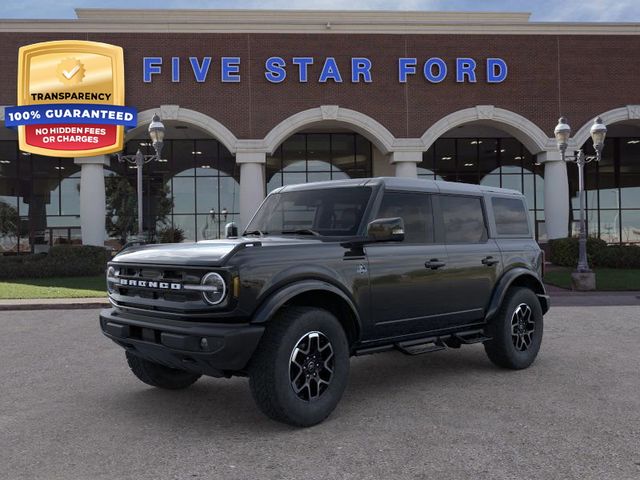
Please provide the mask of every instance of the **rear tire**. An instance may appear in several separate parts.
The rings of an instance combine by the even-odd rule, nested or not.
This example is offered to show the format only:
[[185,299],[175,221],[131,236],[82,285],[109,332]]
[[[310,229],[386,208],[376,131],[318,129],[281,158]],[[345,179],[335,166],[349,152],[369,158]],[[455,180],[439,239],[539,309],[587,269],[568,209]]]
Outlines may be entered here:
[[491,362],[500,367],[511,369],[523,369],[529,367],[534,361],[540,349],[543,333],[543,315],[539,300],[533,291],[527,288],[516,287],[509,289],[498,312],[488,325],[487,332],[492,339],[484,343],[485,350]]
[[282,310],[269,323],[249,366],[250,387],[254,400],[262,412],[274,420],[295,426],[307,427],[320,423],[331,414],[342,396],[347,384],[349,369],[349,347],[345,332],[335,316],[325,310],[307,307],[290,307]]
[[126,356],[129,367],[136,377],[143,382],[151,386],[164,389],[174,390],[187,388],[199,379],[201,375],[182,370],[174,369],[143,359],[127,351]]

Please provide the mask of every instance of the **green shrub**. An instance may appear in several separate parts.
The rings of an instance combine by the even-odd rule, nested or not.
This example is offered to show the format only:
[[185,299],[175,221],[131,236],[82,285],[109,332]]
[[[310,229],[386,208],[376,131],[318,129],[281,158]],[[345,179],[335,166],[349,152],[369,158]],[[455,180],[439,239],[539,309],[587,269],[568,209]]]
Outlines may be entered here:
[[159,243],[182,243],[185,239],[184,230],[178,227],[168,227],[163,229],[158,232],[157,239]]
[[51,248],[49,253],[18,256],[0,256],[0,279],[35,278],[80,276],[94,276],[104,273],[107,261],[111,259],[111,255],[105,248],[94,246],[83,246],[59,245]]
[[[560,266],[576,266],[578,259],[579,243],[577,238],[565,238],[561,239],[549,240],[550,252],[550,256],[549,260],[554,264]],[[592,262],[595,254],[608,246],[606,242],[600,239],[589,237],[587,240],[587,253],[588,261]]]
[[[607,245],[606,242],[600,239],[589,237],[587,240],[587,257],[590,266],[595,267],[622,268],[640,268],[640,247],[632,245]],[[549,241],[550,251],[550,256],[549,260],[556,265],[573,267],[577,265],[578,259],[579,243],[577,238],[563,238]]]

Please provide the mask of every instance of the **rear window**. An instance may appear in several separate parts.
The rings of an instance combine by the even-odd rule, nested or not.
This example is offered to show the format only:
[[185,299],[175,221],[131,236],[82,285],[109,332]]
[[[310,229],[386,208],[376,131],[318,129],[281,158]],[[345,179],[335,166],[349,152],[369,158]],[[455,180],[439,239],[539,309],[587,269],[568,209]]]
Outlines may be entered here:
[[487,241],[487,233],[484,218],[481,199],[476,197],[471,197],[447,195],[440,197],[440,202],[445,230],[445,238],[446,242],[451,244],[462,243],[482,243]]
[[529,228],[527,212],[524,204],[522,200],[517,198],[505,198],[493,197],[492,202],[493,209],[496,225],[497,235],[529,235]]

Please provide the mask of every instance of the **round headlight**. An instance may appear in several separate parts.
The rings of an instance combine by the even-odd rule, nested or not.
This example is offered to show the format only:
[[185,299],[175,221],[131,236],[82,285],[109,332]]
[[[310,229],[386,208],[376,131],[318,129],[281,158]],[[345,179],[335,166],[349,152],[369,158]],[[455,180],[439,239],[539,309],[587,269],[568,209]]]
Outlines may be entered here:
[[226,285],[221,275],[214,272],[207,273],[202,279],[201,285],[207,288],[202,291],[203,298],[206,302],[212,305],[217,305],[225,298],[226,292]]
[[106,276],[107,284],[107,289],[109,293],[114,293],[113,283],[109,280],[116,276],[116,271],[114,267],[110,265],[107,270]]

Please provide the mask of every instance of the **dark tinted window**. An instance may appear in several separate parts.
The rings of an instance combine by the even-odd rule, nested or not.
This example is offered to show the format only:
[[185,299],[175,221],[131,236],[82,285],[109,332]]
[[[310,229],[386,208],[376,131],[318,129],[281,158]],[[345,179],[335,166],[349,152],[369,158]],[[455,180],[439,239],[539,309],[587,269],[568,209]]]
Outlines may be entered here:
[[447,243],[478,243],[486,241],[487,235],[482,206],[481,199],[476,197],[452,196],[440,196],[440,200],[445,230],[445,238]]
[[315,189],[291,191],[269,195],[245,231],[260,231],[264,234],[294,233],[301,230],[310,229],[326,236],[351,236],[357,233],[362,217],[371,195],[371,187],[346,187],[342,188]]
[[524,204],[521,199],[503,198],[493,198],[492,202],[496,225],[498,235],[529,235],[529,230],[527,213],[525,209]]
[[377,217],[380,218],[390,218],[399,217],[403,219],[405,227],[405,241],[409,243],[433,243],[433,220],[430,197],[428,194],[414,193],[404,193],[387,191],[384,195]]

